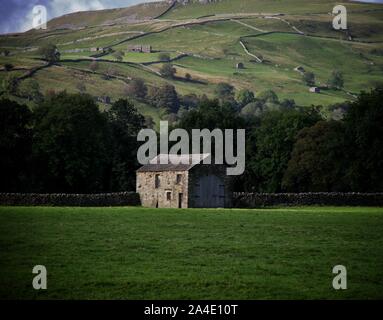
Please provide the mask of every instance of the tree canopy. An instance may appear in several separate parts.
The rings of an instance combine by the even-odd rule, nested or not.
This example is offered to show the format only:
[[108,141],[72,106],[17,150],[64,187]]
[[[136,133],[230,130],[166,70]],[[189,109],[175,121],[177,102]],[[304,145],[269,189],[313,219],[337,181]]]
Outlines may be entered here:
[[91,96],[79,94],[69,94],[62,92],[49,98],[36,108],[34,115],[35,122],[33,151],[35,159],[35,168],[37,177],[41,178],[40,183],[42,191],[57,192],[94,192],[103,190],[104,169],[109,156],[108,148],[109,144],[108,140],[109,136],[106,117],[101,113]]
[[27,106],[18,104],[19,103],[6,99],[0,99],[0,162],[0,192],[14,192],[27,191],[30,184],[28,180],[28,163],[31,153],[32,133],[31,129],[32,113]]
[[60,60],[60,54],[58,50],[56,45],[49,43],[47,44],[45,44],[39,48],[38,52],[42,57],[44,59],[50,63],[52,63],[56,62]]

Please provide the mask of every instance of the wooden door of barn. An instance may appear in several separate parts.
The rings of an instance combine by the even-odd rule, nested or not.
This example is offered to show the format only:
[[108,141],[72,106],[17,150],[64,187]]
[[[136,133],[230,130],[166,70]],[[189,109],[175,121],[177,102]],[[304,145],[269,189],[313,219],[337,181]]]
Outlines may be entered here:
[[208,175],[200,178],[195,186],[196,190],[195,197],[195,206],[202,208],[216,208],[225,206],[225,188],[224,184],[220,178],[214,175]]

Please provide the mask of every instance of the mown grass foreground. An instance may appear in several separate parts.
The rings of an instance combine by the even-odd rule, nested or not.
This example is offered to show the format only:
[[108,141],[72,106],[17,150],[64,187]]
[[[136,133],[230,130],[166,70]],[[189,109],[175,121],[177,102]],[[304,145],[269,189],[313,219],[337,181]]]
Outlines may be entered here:
[[[177,210],[133,208],[96,208],[0,207],[0,298],[31,299],[278,299],[316,299],[383,298],[383,208],[346,208],[315,207],[249,210],[205,210],[201,209]],[[348,290],[335,291],[332,286],[332,268],[337,264],[346,265],[348,274]],[[32,268],[36,265],[45,265],[48,272],[48,289],[37,291],[32,288]]]

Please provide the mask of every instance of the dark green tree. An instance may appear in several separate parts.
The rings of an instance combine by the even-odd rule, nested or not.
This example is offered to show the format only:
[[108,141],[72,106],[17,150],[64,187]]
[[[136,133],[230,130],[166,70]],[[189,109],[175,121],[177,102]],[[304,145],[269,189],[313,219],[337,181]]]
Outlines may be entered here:
[[14,68],[13,64],[9,63],[5,63],[4,66],[4,70],[6,71],[10,71]]
[[56,46],[56,45],[49,43],[50,44],[46,44],[40,47],[38,51],[42,58],[50,63],[52,63],[56,62],[60,60],[60,54]]
[[15,95],[19,92],[18,91],[19,80],[16,74],[10,73],[3,79],[2,84],[2,88],[5,93],[11,95]]
[[148,93],[148,98],[151,104],[158,108],[165,108],[170,113],[177,113],[180,106],[180,102],[175,87],[172,85],[166,84],[163,86],[158,88],[154,87],[151,87]]
[[245,128],[243,119],[239,115],[235,109],[231,104],[220,104],[218,100],[203,100],[197,108],[192,109],[188,112],[184,113],[178,124],[179,127],[188,130],[190,133],[192,129],[199,128],[206,128],[212,130],[217,128],[224,129],[234,129]]
[[312,72],[306,72],[304,73],[303,74],[303,81],[307,86],[311,86],[310,87],[315,85],[315,74]]
[[303,128],[312,126],[321,119],[316,110],[304,110],[294,109],[292,110],[279,110],[266,112],[262,117],[259,127],[256,128],[254,133],[256,146],[257,150],[255,156],[247,157],[247,164],[253,172],[253,175],[259,177],[259,191],[264,192],[279,192],[282,190],[281,186],[284,173],[287,167],[296,138],[298,132]]
[[378,88],[368,92],[362,92],[354,103],[351,103],[349,110],[345,117],[346,136],[348,144],[348,157],[350,165],[348,172],[348,177],[352,191],[364,192],[383,192],[383,186],[383,107],[382,103],[383,99],[383,88]]
[[243,107],[255,101],[255,96],[253,92],[247,89],[243,89],[238,92],[236,99],[240,105],[242,107]]
[[19,86],[19,93],[21,96],[26,98],[31,101],[35,101],[37,102],[43,99],[43,96],[40,90],[40,88],[39,84],[35,79],[29,78],[22,81]]
[[332,121],[319,121],[312,127],[302,129],[298,134],[287,169],[284,175],[282,186],[284,190],[291,192],[327,192],[348,191],[348,187],[345,179],[345,175],[347,168],[347,164],[345,155],[347,151],[345,143],[345,132],[343,123],[338,121],[330,120]]
[[265,106],[263,102],[259,100],[257,100],[255,101],[250,103],[243,107],[240,113],[243,117],[259,117],[263,114]]
[[216,97],[223,100],[228,99],[234,99],[234,87],[231,85],[227,83],[221,83],[217,84],[215,91]]
[[292,99],[285,99],[281,101],[280,104],[281,107],[287,109],[292,109],[297,106],[296,105],[295,101]]
[[46,192],[71,192],[80,193],[97,192],[105,190],[105,173],[108,163],[110,151],[109,133],[106,116],[100,112],[92,97],[84,94],[69,94],[62,92],[47,99],[34,110],[34,137],[33,150],[35,165],[35,180],[37,189]]
[[339,90],[343,88],[344,86],[344,82],[343,73],[337,70],[336,70],[334,71],[333,71],[327,83],[330,88],[338,89]]
[[148,90],[147,86],[146,86],[144,81],[141,79],[137,78],[130,81],[130,82],[126,87],[125,92],[126,96],[131,96],[136,98],[143,99],[146,97]]
[[7,99],[2,99],[0,102],[0,155],[0,192],[21,192],[26,191],[29,186],[28,177],[28,172],[31,149],[32,135],[30,127],[31,127],[32,114],[28,107]]
[[199,97],[195,94],[186,94],[188,95],[181,96],[180,99],[180,104],[188,110],[194,108],[198,106],[200,102],[200,97]]
[[4,56],[9,56],[10,55],[10,51],[7,49],[5,49],[1,51]]
[[135,190],[135,171],[139,166],[137,162],[137,152],[139,145],[137,141],[137,135],[139,131],[145,127],[145,119],[137,110],[134,105],[126,100],[120,99],[114,103],[108,113],[108,118],[111,129],[112,144],[111,163],[111,176],[110,187],[112,191],[130,191]]
[[176,68],[175,68],[169,63],[165,63],[160,70],[161,75],[166,78],[174,78],[174,77],[176,73]]
[[257,99],[265,103],[272,103],[276,104],[279,103],[279,99],[276,93],[272,90],[266,90],[261,92],[257,95]]

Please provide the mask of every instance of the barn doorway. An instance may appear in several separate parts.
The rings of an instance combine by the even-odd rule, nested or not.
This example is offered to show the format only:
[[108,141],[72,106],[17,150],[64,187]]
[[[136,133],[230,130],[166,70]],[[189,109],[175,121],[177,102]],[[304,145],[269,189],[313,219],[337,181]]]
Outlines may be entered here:
[[183,198],[183,193],[179,193],[178,202],[178,208],[182,208]]
[[208,175],[200,178],[195,186],[196,190],[195,195],[195,206],[202,208],[217,208],[225,206],[225,186],[222,180],[218,177],[214,175]]

